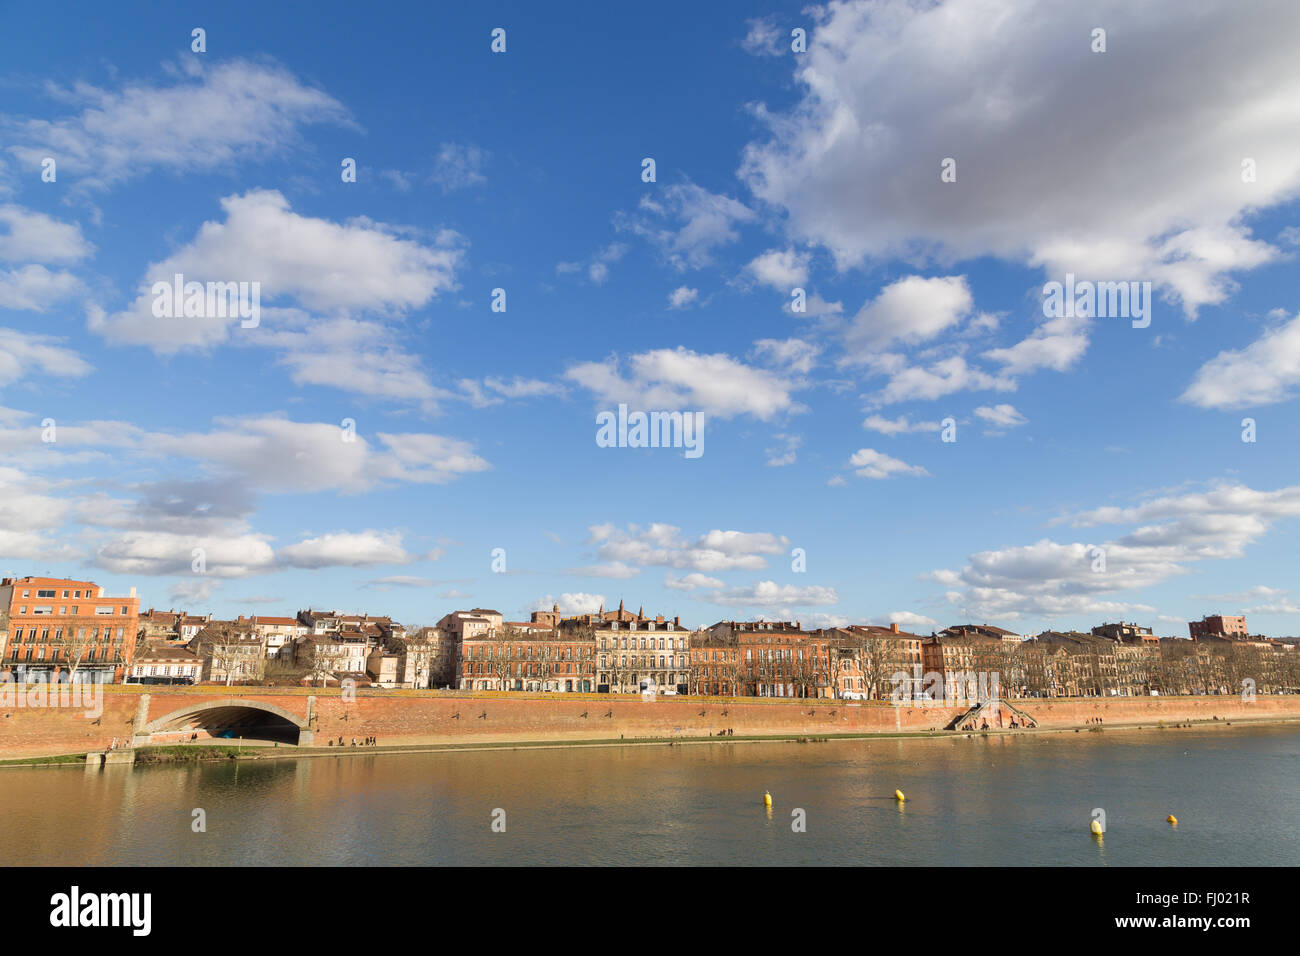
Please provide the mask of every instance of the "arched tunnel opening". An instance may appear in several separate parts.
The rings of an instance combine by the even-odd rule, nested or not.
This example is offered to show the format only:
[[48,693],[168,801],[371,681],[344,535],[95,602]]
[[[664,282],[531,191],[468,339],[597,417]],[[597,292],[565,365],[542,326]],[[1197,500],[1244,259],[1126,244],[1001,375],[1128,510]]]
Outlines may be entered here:
[[203,709],[168,720],[165,726],[157,728],[154,732],[162,734],[198,734],[200,739],[251,740],[295,744],[299,743],[300,728],[293,721],[259,708],[234,705],[223,705]]

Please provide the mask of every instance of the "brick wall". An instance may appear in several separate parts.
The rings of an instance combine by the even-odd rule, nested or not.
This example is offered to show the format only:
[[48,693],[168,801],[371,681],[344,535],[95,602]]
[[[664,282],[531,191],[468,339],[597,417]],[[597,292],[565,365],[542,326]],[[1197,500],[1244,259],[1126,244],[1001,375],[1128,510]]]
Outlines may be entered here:
[[[963,709],[895,707],[875,702],[722,700],[691,698],[661,699],[651,703],[632,697],[553,695],[542,698],[523,695],[478,696],[401,692],[369,695],[361,690],[353,702],[344,702],[336,691],[209,687],[180,689],[112,686],[104,689],[101,714],[87,717],[83,708],[18,707],[11,694],[0,708],[0,757],[64,753],[106,748],[114,736],[120,744],[130,737],[141,693],[150,692],[148,714],[150,721],[194,702],[196,696],[253,698],[275,704],[303,718],[307,712],[307,695],[316,696],[316,736],[319,747],[329,739],[377,736],[381,744],[498,742],[520,740],[571,740],[703,736],[732,727],[736,735],[781,734],[810,735],[925,730],[941,728]],[[1181,721],[1191,719],[1300,717],[1300,696],[1260,697],[1251,704],[1232,697],[1017,700],[1016,705],[1036,719],[1041,729],[1078,726],[1095,716],[1112,725]]]

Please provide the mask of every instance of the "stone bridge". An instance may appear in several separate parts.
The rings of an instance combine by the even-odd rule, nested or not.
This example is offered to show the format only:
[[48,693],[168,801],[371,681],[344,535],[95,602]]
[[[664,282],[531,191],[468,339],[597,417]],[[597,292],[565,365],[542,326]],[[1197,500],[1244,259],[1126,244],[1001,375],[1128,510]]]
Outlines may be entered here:
[[259,739],[307,746],[314,742],[313,718],[316,700],[315,696],[280,698],[286,703],[296,705],[301,714],[264,698],[254,697],[212,697],[196,695],[165,695],[152,710],[165,711],[154,717],[149,716],[154,695],[142,694],[138,703],[133,732],[133,746],[145,746],[153,742],[165,742],[201,732],[205,737]]

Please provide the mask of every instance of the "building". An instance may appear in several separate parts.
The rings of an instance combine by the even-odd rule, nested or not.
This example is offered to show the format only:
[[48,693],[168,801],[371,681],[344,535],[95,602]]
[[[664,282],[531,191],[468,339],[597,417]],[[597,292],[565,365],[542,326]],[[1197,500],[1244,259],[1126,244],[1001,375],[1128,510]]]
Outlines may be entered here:
[[1247,637],[1248,631],[1245,616],[1226,616],[1218,614],[1204,617],[1201,621],[1189,622],[1189,629],[1191,640],[1196,641],[1214,637],[1226,638]]
[[449,652],[450,648],[443,634],[436,628],[423,628],[413,634],[406,633],[386,639],[386,649],[398,656],[398,684],[404,688],[423,689],[439,686],[450,687],[455,681],[454,658]]
[[260,680],[264,677],[266,660],[265,639],[251,630],[247,625],[240,626],[232,622],[213,622],[198,632],[188,645],[202,663],[202,681],[230,684],[239,682]]
[[850,625],[839,630],[847,633],[857,646],[858,666],[863,692],[867,699],[906,699],[919,698],[923,692],[923,646],[925,637],[901,630],[896,622],[888,626],[872,625]]
[[188,685],[197,683],[202,679],[203,661],[191,649],[164,642],[146,642],[141,645],[130,665],[125,680],[129,684],[147,684]]
[[246,619],[241,614],[235,622],[238,627],[246,627],[254,633],[264,638],[266,643],[266,656],[271,657],[292,656],[292,645],[295,639],[305,636],[309,630],[306,624],[294,617],[269,617],[254,615]]
[[739,655],[741,694],[747,696],[790,698],[817,698],[834,696],[834,690],[828,637],[820,632],[804,632],[799,622],[750,622],[720,621],[706,629],[713,640],[735,645]]
[[742,696],[743,672],[738,641],[722,636],[715,637],[708,629],[692,632],[689,639],[690,657],[690,693],[703,696]]
[[[585,633],[592,638],[597,657],[595,688],[599,693],[634,693],[651,690],[685,695],[691,690],[691,633],[675,616],[670,622],[661,614],[652,618],[645,615],[643,607],[633,614],[620,602],[618,610],[606,612],[602,606],[597,613],[565,618],[559,622],[560,633]],[[536,624],[545,611],[533,615]],[[559,614],[554,608],[550,615]]]
[[310,681],[324,686],[331,682],[339,682],[348,677],[356,680],[359,675],[366,675],[366,659],[375,648],[366,633],[359,630],[307,634],[297,639],[293,645],[293,657],[295,665],[305,670]]
[[1154,635],[1151,628],[1142,627],[1134,623],[1119,622],[1119,623],[1105,623],[1090,630],[1094,636],[1104,637],[1118,644],[1139,644],[1155,647],[1159,647],[1159,638]]
[[179,641],[178,621],[185,616],[185,612],[167,611],[159,611],[151,607],[148,611],[139,613],[139,630],[138,637],[143,641]]
[[1020,634],[995,626],[984,624],[960,624],[951,626],[939,632],[937,636],[958,636],[998,640],[1010,644],[1018,644],[1023,638]]
[[28,576],[0,579],[0,605],[7,609],[6,643],[2,651],[4,670],[29,681],[108,683],[123,680],[126,665],[134,654],[138,628],[139,601],[132,587],[128,597],[109,597],[101,587],[89,581]]
[[520,629],[504,624],[500,629],[478,632],[475,628],[473,636],[462,639],[458,649],[457,687],[464,690],[523,691],[569,693],[594,691],[596,680],[595,641],[588,629]]
[[[981,630],[957,630],[951,628],[924,641],[922,647],[924,678],[923,692],[930,698],[958,703],[975,703],[1002,696],[1002,676],[1009,662],[1004,649],[1008,643],[1001,634],[991,634]],[[1021,642],[1017,635],[1014,647]]]

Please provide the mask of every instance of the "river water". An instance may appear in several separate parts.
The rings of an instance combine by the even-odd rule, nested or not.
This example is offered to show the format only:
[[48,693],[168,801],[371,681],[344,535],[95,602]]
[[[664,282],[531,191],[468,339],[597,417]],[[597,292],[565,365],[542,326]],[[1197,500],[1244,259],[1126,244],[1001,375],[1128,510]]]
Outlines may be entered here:
[[[1295,866],[1300,860],[1300,727],[1281,726],[956,738],[649,746],[311,758],[140,768],[24,768],[0,770],[0,816],[7,824],[0,855],[3,865],[154,864],[190,865],[513,864],[1163,865]],[[1105,810],[1106,833],[1099,841],[1088,832],[1093,808]],[[206,832],[194,832],[195,809],[204,810]],[[900,809],[893,795],[897,787],[908,797]],[[770,814],[762,805],[765,790],[774,798]]]

